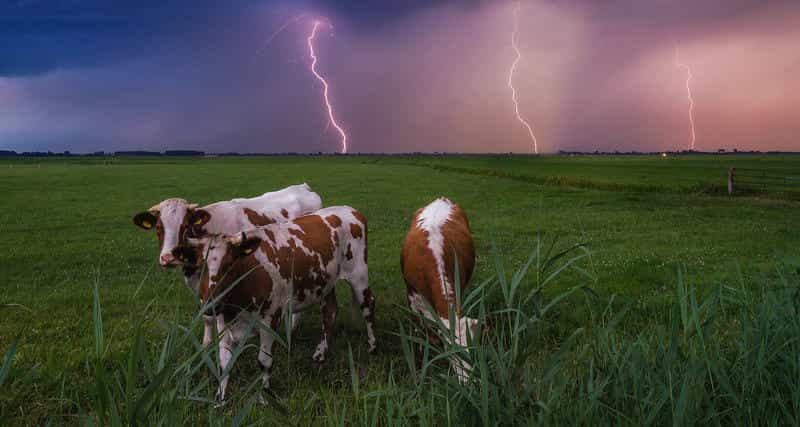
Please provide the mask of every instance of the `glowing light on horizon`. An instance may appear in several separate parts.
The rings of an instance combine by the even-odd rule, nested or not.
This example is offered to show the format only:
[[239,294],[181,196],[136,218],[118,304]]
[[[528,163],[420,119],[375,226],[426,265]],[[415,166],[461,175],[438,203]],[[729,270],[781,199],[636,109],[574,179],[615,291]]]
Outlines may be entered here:
[[691,89],[691,82],[693,75],[690,67],[680,61],[678,48],[676,45],[675,50],[675,62],[677,67],[685,70],[687,76],[685,84],[687,92],[687,97],[689,104],[689,119],[691,135],[689,145],[689,150],[695,150],[696,134],[694,116],[694,101]]
[[[323,95],[325,106],[326,106],[330,125],[331,125],[337,130],[341,137],[341,153],[346,154],[348,149],[347,140],[347,136],[344,130],[337,122],[334,116],[334,111],[329,98],[329,86],[326,80],[316,69],[317,61],[314,48],[314,43],[318,28],[322,23],[318,20],[313,21],[313,27],[311,32],[307,39],[309,54],[312,59],[310,68],[315,77],[318,79],[323,86]],[[332,25],[328,24],[332,29]]]
[[519,103],[516,90],[513,84],[513,77],[517,66],[522,57],[521,51],[519,49],[517,44],[518,26],[518,14],[521,7],[521,1],[517,1],[513,12],[514,20],[512,36],[511,40],[512,46],[516,54],[516,58],[512,63],[509,71],[508,82],[507,84],[512,93],[512,101],[514,105],[515,112],[517,119],[527,130],[530,136],[532,143],[533,152],[538,154],[538,142],[532,127],[519,111]]

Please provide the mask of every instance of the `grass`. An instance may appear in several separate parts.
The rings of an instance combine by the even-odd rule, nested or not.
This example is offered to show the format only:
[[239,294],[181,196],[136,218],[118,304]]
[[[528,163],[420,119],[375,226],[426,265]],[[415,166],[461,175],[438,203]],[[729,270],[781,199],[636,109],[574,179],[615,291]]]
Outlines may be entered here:
[[[773,176],[788,176],[797,178],[800,174],[800,167],[790,161],[800,159],[798,155],[750,155],[746,156],[672,155],[663,158],[656,156],[582,156],[574,157],[562,156],[540,157],[499,155],[495,156],[430,156],[403,159],[403,163],[410,163],[438,170],[490,176],[498,176],[532,183],[617,191],[664,191],[668,192],[722,194],[727,193],[727,178],[729,168],[762,170]],[[783,189],[783,187],[774,187],[766,190],[766,196]],[[392,158],[377,160],[392,163]]]
[[[476,424],[486,421],[596,422],[678,424],[760,421],[797,422],[797,333],[793,302],[797,283],[798,206],[790,201],[747,199],[634,186],[641,172],[624,159],[518,158],[436,158],[452,168],[431,168],[431,158],[334,157],[153,159],[11,161],[0,163],[0,186],[7,208],[0,211],[4,248],[0,253],[0,353],[5,355],[0,373],[0,423],[33,424],[52,422],[152,423],[195,418],[208,423],[229,423],[242,413],[242,423],[349,423]],[[377,295],[380,355],[367,356],[362,323],[340,316],[332,361],[320,371],[310,361],[319,327],[318,314],[306,317],[288,352],[279,348],[273,376],[274,403],[265,409],[252,400],[258,370],[253,345],[243,347],[230,384],[232,402],[218,410],[209,403],[215,387],[214,356],[197,348],[196,302],[177,273],[155,267],[155,237],[132,227],[130,216],[166,197],[180,196],[202,203],[255,194],[304,181],[321,194],[326,205],[351,204],[369,217],[371,284]],[[486,294],[474,308],[488,314],[508,307],[502,290],[515,281],[504,273],[522,269],[540,241],[561,249],[586,241],[592,253],[558,273],[537,298],[542,306],[571,291],[523,334],[515,334],[511,320],[500,323],[509,329],[485,344],[487,364],[479,364],[480,376],[498,381],[457,387],[445,364],[432,361],[425,376],[415,375],[402,349],[413,337],[407,327],[403,285],[398,266],[399,247],[413,211],[439,195],[447,195],[467,209],[479,252],[474,288]],[[656,174],[711,176],[728,168],[729,158],[673,159]],[[585,187],[551,180],[546,186],[508,176],[507,172],[539,174],[539,167],[599,184]],[[790,170],[793,156],[736,160],[752,165]],[[517,276],[520,292],[540,286],[539,267]],[[492,397],[517,395],[511,415],[500,414]],[[499,172],[480,175],[456,168],[476,168],[474,161]],[[639,159],[635,163],[658,169],[662,159]],[[533,258],[545,263],[546,249]],[[431,358],[446,349],[430,348]],[[348,305],[344,288],[339,300]]]

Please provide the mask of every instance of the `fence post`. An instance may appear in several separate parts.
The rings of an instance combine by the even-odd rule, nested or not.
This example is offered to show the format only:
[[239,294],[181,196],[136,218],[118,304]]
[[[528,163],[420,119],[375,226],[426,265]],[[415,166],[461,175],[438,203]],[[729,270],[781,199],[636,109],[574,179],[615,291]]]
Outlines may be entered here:
[[735,183],[735,169],[734,167],[730,167],[728,173],[728,194],[732,196],[734,191]]

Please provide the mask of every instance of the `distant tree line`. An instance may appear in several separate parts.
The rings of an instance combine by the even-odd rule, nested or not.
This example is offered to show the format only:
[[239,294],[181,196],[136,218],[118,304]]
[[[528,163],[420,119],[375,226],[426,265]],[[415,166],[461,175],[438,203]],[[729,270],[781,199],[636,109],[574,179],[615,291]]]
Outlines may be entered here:
[[[211,153],[195,150],[167,150],[163,152],[140,150],[117,151],[113,152],[98,151],[90,153],[73,153],[69,151],[57,152],[18,152],[11,150],[0,150],[0,157],[93,157],[116,156],[146,156],[150,157],[167,156],[200,157],[247,156],[251,157],[258,156],[343,156],[339,153],[325,153],[321,152],[311,153],[288,152],[272,153],[243,153],[235,152]],[[712,152],[688,150],[647,152],[633,151],[577,151],[559,150],[557,155],[604,155],[623,156],[630,155],[634,156],[647,155],[700,155],[721,154],[725,155],[748,154],[792,154],[797,152],[773,151],[762,152],[757,150],[747,151],[721,149]],[[510,156],[525,155],[524,153],[469,153],[447,152],[419,152],[397,153],[359,153],[346,154],[350,156],[444,156],[454,155],[465,156],[506,155]]]

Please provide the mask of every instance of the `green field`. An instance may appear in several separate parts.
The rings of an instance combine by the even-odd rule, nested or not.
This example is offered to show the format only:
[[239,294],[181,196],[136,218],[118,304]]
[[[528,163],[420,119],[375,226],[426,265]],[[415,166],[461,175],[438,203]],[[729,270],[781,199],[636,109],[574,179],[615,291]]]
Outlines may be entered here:
[[[723,193],[728,167],[769,169],[783,174],[800,171],[800,156],[562,157],[336,157],[44,159],[0,160],[0,190],[3,200],[0,212],[0,353],[5,354],[17,342],[5,383],[0,372],[0,424],[79,423],[81,415],[102,421],[105,413],[98,396],[93,301],[95,285],[99,289],[104,335],[101,363],[112,374],[127,366],[137,322],[141,322],[144,352],[156,358],[171,324],[188,325],[197,312],[196,300],[177,271],[163,271],[156,265],[156,237],[133,226],[131,216],[168,197],[182,197],[202,204],[238,197],[249,197],[305,181],[322,197],[324,206],[347,204],[363,212],[369,220],[370,282],[378,301],[379,355],[367,356],[362,322],[349,317],[347,289],[340,289],[340,313],[332,360],[321,370],[310,361],[320,327],[318,312],[305,318],[288,354],[280,350],[276,356],[272,387],[278,403],[246,412],[245,422],[256,423],[364,422],[374,414],[389,415],[388,400],[400,400],[422,409],[404,420],[411,424],[463,424],[476,418],[458,405],[435,413],[449,397],[420,395],[402,353],[399,325],[406,322],[404,285],[399,270],[399,250],[412,213],[441,194],[460,204],[468,213],[479,257],[473,284],[497,278],[499,261],[508,277],[525,263],[539,242],[561,249],[582,242],[591,253],[560,273],[544,291],[545,301],[579,285],[589,289],[566,297],[538,324],[536,352],[521,364],[547,363],[578,328],[586,332],[579,341],[589,347],[593,331],[626,308],[625,317],[614,327],[621,340],[670,329],[680,283],[686,283],[702,300],[722,285],[756,289],[782,283],[798,287],[800,203],[778,197],[729,197]],[[222,410],[208,403],[183,400],[187,416],[209,421],[219,414],[231,419],[250,406],[245,387],[259,375],[255,349],[248,349],[237,363],[228,392],[234,396]],[[648,417],[603,394],[599,411],[580,418],[559,406],[524,403],[523,418],[548,422],[576,420],[589,424],[613,419],[638,426]],[[204,395],[213,396],[213,378],[204,365],[191,374]],[[800,422],[800,394],[786,397],[797,406],[774,414],[779,422]],[[561,374],[580,377],[587,356],[576,350]],[[656,423],[672,423],[681,400],[656,407]],[[522,288],[534,286],[535,271],[522,279]],[[725,325],[716,324],[708,334],[725,336]],[[144,373],[134,387],[139,392],[148,386]],[[577,399],[584,391],[574,391],[564,392]],[[700,414],[685,423],[704,422]],[[548,400],[544,388],[535,399]],[[352,347],[354,371],[347,352]],[[697,414],[712,405],[701,403]],[[360,385],[354,391],[353,374]]]

